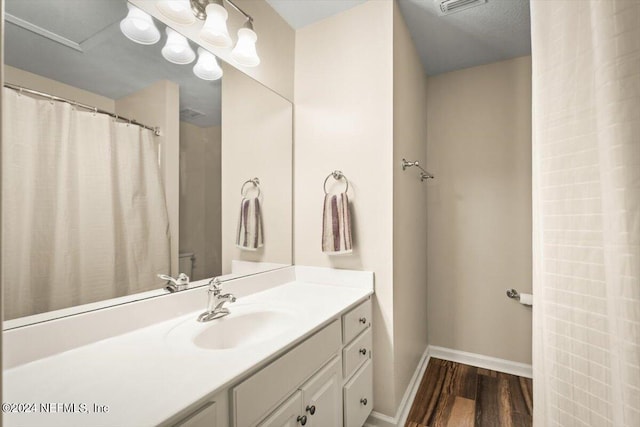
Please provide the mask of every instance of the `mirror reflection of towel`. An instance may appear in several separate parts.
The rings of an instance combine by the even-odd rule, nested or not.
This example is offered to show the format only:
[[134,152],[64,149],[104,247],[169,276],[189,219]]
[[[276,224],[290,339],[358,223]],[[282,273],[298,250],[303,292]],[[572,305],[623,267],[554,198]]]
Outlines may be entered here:
[[250,198],[252,199],[242,198],[237,231],[236,246],[243,250],[255,251],[264,245],[263,226],[261,208],[259,198]]
[[347,254],[352,252],[352,245],[351,222],[348,197],[346,193],[338,194],[326,194],[324,201],[323,219],[322,242],[322,252],[329,254]]

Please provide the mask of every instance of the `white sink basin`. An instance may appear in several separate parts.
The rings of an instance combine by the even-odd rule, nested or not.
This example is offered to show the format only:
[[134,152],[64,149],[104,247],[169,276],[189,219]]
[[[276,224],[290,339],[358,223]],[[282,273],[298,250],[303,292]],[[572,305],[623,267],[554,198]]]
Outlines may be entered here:
[[248,306],[240,307],[229,305],[231,313],[225,317],[207,322],[201,323],[196,320],[197,315],[183,322],[171,329],[167,335],[167,341],[181,345],[188,344],[207,350],[225,350],[241,348],[263,343],[291,330],[295,324],[295,318],[294,313],[284,310],[270,309]]

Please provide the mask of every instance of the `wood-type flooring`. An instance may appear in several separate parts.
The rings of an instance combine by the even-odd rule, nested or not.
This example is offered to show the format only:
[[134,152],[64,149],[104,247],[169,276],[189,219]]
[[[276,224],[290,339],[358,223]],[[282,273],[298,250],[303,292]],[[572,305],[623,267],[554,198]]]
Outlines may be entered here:
[[438,359],[431,358],[410,411],[405,427],[532,427],[532,383],[531,379]]

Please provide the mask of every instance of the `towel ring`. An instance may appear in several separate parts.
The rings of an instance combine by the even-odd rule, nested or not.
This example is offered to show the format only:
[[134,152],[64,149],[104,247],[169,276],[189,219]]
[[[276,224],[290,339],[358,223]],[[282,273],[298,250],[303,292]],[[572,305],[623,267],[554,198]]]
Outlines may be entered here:
[[349,186],[349,182],[345,175],[341,172],[341,171],[337,170],[331,173],[325,178],[324,182],[323,187],[325,194],[329,194],[326,188],[326,184],[329,178],[332,177],[336,180],[339,180],[344,179],[346,184],[345,193],[348,191]]
[[249,184],[253,184],[253,185],[258,191],[258,195],[255,197],[260,197],[261,193],[260,183],[259,178],[256,177],[251,179],[244,182],[241,188],[241,195],[246,198],[245,189],[246,185]]

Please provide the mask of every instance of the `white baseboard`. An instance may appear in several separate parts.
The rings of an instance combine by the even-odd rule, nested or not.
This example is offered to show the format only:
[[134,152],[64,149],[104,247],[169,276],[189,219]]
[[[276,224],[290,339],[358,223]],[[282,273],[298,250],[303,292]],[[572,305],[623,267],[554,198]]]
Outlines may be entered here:
[[389,416],[375,411],[371,413],[363,427],[403,427],[405,424],[419,386],[429,361],[432,357],[482,368],[520,376],[528,378],[532,378],[532,365],[492,357],[479,354],[430,345],[426,348],[416,369],[409,383],[402,400],[394,417]]
[[492,357],[479,354],[466,352],[437,346],[429,346],[429,353],[431,357],[437,358],[469,365],[481,368],[492,370],[524,377],[528,378],[532,378],[532,365]]
[[371,413],[363,427],[391,427],[404,426],[422,378],[427,367],[430,356],[429,351],[429,346],[427,346],[407,387],[402,400],[394,417],[393,417],[374,411]]

